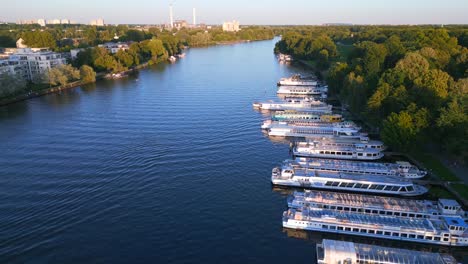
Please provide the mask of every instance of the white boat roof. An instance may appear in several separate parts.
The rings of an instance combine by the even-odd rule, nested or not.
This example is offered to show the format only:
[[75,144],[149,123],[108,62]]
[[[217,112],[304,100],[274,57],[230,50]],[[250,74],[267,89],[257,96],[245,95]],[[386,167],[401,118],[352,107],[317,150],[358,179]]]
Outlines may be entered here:
[[294,199],[296,199],[338,206],[348,206],[359,207],[367,209],[402,211],[427,214],[438,213],[439,209],[435,202],[426,200],[421,200],[403,199],[391,197],[368,195],[349,193],[344,193],[310,190],[306,190],[303,192],[295,191],[293,195]]
[[317,177],[335,179],[347,180],[358,181],[362,181],[372,183],[378,183],[388,185],[396,185],[405,186],[412,185],[411,181],[398,176],[386,175],[361,174],[357,174],[337,172],[332,172],[309,169],[309,170],[301,168],[282,168],[285,169],[292,169],[294,172],[294,176],[303,177]]
[[386,247],[357,243],[342,241],[324,239],[322,242],[323,251],[326,256],[350,256],[352,259],[357,257],[360,261],[364,260],[370,263],[403,263],[426,264],[455,264],[458,262],[451,255],[436,253],[416,251],[412,250]]
[[[321,209],[315,210],[311,210],[307,208],[304,208],[300,210],[290,209],[292,217],[297,220],[306,220],[304,221],[319,219],[323,222],[333,223],[354,224],[362,226],[370,226],[374,228],[382,228],[386,227],[402,229],[409,229],[413,231],[421,231],[434,232],[436,229],[429,219],[424,219],[406,218],[365,214],[347,213],[337,212],[339,211]],[[444,225],[437,225],[437,230],[447,230]]]

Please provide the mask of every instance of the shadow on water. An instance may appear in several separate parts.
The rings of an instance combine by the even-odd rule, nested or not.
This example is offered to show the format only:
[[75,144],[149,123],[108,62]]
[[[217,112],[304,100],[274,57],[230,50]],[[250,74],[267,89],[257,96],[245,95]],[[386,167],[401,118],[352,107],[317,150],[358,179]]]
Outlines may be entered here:
[[75,88],[72,89],[64,90],[57,93],[51,94],[37,98],[37,100],[41,102],[42,103],[50,105],[57,108],[58,107],[66,107],[70,104],[75,102],[79,100],[81,96],[81,93],[79,89]]
[[27,101],[21,101],[16,103],[3,106],[0,106],[0,120],[9,119],[13,119],[28,112],[29,108]]
[[309,241],[315,244],[321,243],[323,239],[327,239],[344,241],[365,244],[388,247],[399,248],[403,248],[413,250],[428,252],[432,252],[447,253],[452,254],[458,259],[462,259],[465,255],[465,248],[452,248],[444,246],[440,246],[427,244],[423,244],[384,239],[355,236],[329,233],[317,232],[302,230],[291,229],[287,228],[283,228],[283,233],[287,235],[287,237]]

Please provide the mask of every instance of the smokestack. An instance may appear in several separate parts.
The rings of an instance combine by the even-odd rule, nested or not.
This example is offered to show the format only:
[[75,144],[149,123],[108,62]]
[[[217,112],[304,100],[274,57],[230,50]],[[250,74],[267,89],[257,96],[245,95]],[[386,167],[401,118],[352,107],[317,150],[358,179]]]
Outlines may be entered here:
[[170,26],[172,30],[173,27],[173,11],[172,2],[170,5]]
[[193,8],[193,26],[196,26],[196,8]]

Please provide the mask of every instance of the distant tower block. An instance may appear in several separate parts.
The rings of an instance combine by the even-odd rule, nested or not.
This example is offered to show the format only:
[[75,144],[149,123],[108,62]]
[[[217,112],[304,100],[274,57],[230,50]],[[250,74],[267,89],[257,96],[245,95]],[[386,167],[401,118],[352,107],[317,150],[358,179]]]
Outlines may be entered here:
[[196,8],[193,8],[193,26],[196,26]]
[[170,3],[170,8],[169,6],[170,15],[169,13],[170,17],[170,28],[172,29],[174,25],[173,24],[173,3]]

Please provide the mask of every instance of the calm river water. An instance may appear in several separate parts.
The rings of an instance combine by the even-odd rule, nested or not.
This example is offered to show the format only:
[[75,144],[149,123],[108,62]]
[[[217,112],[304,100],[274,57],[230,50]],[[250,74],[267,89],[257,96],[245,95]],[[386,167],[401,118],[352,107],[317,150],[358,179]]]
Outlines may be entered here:
[[155,66],[127,79],[100,82],[96,84],[42,97],[0,108],[0,263],[315,263],[315,243],[306,233],[282,231],[281,216],[286,207],[285,193],[273,190],[270,181],[271,168],[289,156],[287,144],[273,142],[261,133],[260,126],[264,116],[252,109],[252,101],[260,99],[275,98],[277,79],[301,70],[277,62],[272,52],[275,40],[242,44],[189,49],[185,58],[175,63]]

